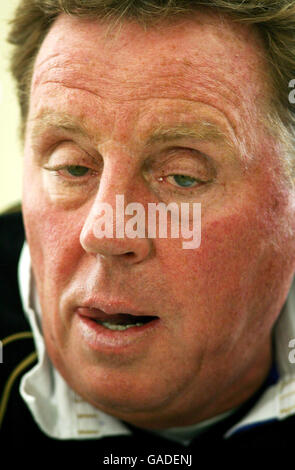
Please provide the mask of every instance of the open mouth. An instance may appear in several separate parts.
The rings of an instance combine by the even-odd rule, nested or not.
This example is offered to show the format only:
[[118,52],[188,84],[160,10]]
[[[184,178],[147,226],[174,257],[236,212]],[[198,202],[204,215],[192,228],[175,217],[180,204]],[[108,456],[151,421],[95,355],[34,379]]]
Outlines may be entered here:
[[[92,349],[97,352],[109,354],[121,354],[136,353],[140,351],[140,346],[154,340],[161,326],[160,317],[150,314],[146,315],[146,312],[138,310],[126,305],[107,304],[99,305],[97,301],[94,307],[94,301],[91,306],[80,306],[76,310],[78,320],[76,324],[83,339],[88,345]],[[129,313],[123,313],[124,311]]]
[[124,331],[130,328],[138,328],[158,319],[158,316],[137,316],[125,313],[119,313],[121,314],[107,315],[107,318],[92,318],[97,323],[110,330],[115,331]]

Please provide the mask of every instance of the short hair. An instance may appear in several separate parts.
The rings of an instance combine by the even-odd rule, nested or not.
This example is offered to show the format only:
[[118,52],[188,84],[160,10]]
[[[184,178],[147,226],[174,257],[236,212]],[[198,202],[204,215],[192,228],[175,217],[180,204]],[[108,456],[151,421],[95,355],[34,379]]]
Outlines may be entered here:
[[259,31],[265,46],[266,57],[270,65],[270,79],[273,85],[273,92],[270,98],[270,107],[273,111],[271,120],[275,135],[287,137],[289,150],[292,154],[295,131],[295,110],[288,98],[288,84],[295,76],[295,0],[162,0],[20,0],[19,5],[11,22],[11,27],[8,40],[14,47],[11,59],[11,72],[16,81],[22,120],[21,133],[23,137],[28,113],[30,87],[35,59],[42,43],[50,27],[59,14],[64,13],[83,18],[94,18],[114,20],[119,23],[125,20],[132,19],[146,26],[159,21],[189,14],[201,8],[210,8],[231,16],[234,21],[254,25]]

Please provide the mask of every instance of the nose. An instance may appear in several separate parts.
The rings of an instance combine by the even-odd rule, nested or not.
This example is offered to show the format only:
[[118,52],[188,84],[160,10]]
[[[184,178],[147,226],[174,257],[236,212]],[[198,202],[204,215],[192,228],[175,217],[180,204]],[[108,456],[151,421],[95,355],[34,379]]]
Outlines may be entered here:
[[129,264],[135,264],[143,261],[148,258],[152,250],[152,240],[146,237],[146,231],[138,237],[131,237],[126,228],[127,217],[125,214],[125,207],[126,203],[124,194],[119,194],[115,197],[103,197],[99,193],[96,199],[93,203],[87,216],[80,235],[80,242],[84,250],[88,253],[119,259]]

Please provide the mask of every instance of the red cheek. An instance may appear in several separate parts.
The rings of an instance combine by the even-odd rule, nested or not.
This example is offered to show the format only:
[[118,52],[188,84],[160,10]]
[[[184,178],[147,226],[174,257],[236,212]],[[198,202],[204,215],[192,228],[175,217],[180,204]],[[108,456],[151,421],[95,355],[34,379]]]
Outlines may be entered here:
[[80,242],[80,234],[83,224],[83,219],[78,211],[74,213],[58,210],[43,201],[39,201],[39,205],[35,203],[31,204],[26,198],[23,205],[24,220],[26,231],[26,236],[30,246],[33,265],[35,268],[35,276],[38,284],[43,284],[48,280],[50,272],[50,280],[63,284],[62,278],[70,277],[83,252]]
[[[187,293],[196,292],[214,292],[215,297],[226,291],[238,291],[242,278],[247,291],[247,282],[243,273],[248,273],[250,279],[252,272],[252,267],[262,249],[256,225],[256,219],[244,218],[239,213],[226,217],[222,217],[203,226],[201,244],[199,248],[192,250],[181,249],[181,244],[177,244],[177,252],[171,240],[164,240],[158,248],[158,258],[163,270],[174,285],[181,286],[182,291],[187,289]],[[248,255],[253,253],[253,257]]]

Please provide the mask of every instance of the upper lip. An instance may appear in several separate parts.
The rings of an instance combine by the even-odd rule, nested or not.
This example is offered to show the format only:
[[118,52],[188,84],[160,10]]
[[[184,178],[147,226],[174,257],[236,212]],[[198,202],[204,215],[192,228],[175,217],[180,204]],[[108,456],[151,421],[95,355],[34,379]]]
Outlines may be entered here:
[[93,319],[100,315],[100,311],[108,315],[127,314],[137,316],[156,316],[152,313],[149,313],[138,308],[128,302],[116,299],[108,300],[104,300],[92,298],[81,303],[78,307],[88,309],[90,312],[85,312],[86,316],[91,316]]

